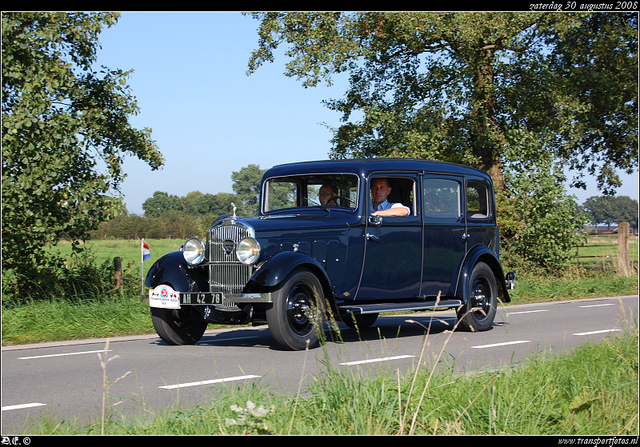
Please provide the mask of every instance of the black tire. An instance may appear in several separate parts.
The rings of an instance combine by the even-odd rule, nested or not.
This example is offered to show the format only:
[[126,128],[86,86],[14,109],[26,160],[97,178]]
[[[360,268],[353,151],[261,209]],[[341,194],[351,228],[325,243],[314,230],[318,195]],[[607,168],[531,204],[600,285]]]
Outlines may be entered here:
[[196,310],[190,307],[185,307],[178,310],[157,308],[151,307],[151,315],[153,325],[157,333],[163,341],[170,345],[192,345],[199,341],[203,335],[206,329],[208,324]]
[[283,282],[281,287],[272,294],[273,302],[266,312],[266,318],[272,336],[279,345],[288,350],[303,350],[317,346],[319,339],[319,331],[323,329],[325,314],[325,305],[323,292],[319,280],[310,272],[306,270],[298,270],[290,274]]
[[372,314],[350,314],[343,316],[342,320],[348,327],[353,328],[363,329],[370,328],[374,324],[378,317],[379,313],[374,313]]
[[464,306],[458,309],[457,314],[459,321],[460,319],[459,327],[464,330],[473,332],[486,331],[492,327],[496,312],[497,302],[497,283],[492,270],[487,264],[480,262],[473,269],[470,280],[469,295]]

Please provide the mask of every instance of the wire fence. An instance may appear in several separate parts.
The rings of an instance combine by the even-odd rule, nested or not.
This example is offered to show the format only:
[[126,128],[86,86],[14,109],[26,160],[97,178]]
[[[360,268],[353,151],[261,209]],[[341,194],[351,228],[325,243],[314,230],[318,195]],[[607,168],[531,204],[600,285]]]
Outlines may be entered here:
[[576,267],[596,270],[618,270],[627,275],[633,270],[637,271],[638,267],[638,236],[625,233],[609,232],[589,233],[586,245],[576,247],[575,258]]

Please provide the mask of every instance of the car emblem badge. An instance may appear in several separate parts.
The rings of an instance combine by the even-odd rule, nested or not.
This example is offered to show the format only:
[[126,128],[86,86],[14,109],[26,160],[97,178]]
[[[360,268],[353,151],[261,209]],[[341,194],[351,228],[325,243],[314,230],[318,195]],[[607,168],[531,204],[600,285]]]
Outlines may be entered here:
[[228,240],[224,240],[223,244],[223,248],[225,252],[227,255],[231,255],[232,254],[235,247],[235,245],[234,241],[230,240],[226,239]]

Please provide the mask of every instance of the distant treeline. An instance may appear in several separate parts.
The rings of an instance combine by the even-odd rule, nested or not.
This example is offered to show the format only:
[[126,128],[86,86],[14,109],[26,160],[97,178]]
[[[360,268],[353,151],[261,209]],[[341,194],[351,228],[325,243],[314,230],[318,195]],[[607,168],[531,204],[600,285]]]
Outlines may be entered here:
[[[182,197],[170,195],[165,192],[157,192],[143,203],[144,216],[126,213],[100,224],[98,230],[92,232],[92,239],[138,239],[142,238],[165,239],[184,239],[190,236],[197,236],[204,239],[210,226],[219,215],[230,214],[233,210],[233,203],[237,204],[237,216],[248,216],[257,214],[257,193],[259,189],[259,180],[262,172],[257,166],[251,165],[234,175],[244,174],[244,189],[238,187],[239,179],[235,178],[234,188],[237,193],[204,194],[198,191],[192,192]],[[613,197],[603,196],[594,196],[586,200],[582,207],[584,222],[595,225],[604,223],[607,227],[618,222],[629,222],[632,230],[637,233],[638,223],[638,202],[626,196]],[[251,175],[246,174],[252,169]]]
[[165,239],[182,239],[192,236],[197,236],[204,239],[210,226],[219,215],[231,214],[235,204],[237,216],[248,216],[258,214],[258,199],[262,176],[265,171],[257,165],[251,164],[231,173],[233,193],[221,193],[213,194],[194,191],[182,196],[173,195],[163,191],[157,191],[142,204],[143,216],[125,213],[124,209],[121,215],[99,225],[98,230],[91,233],[93,239],[138,239],[142,238]]
[[138,239],[142,238],[153,239],[184,239],[191,236],[197,236],[203,239],[206,238],[207,231],[217,216],[213,215],[193,216],[181,211],[170,210],[155,217],[144,217],[133,214],[129,215],[122,215],[100,224],[98,229],[92,233],[92,239]]

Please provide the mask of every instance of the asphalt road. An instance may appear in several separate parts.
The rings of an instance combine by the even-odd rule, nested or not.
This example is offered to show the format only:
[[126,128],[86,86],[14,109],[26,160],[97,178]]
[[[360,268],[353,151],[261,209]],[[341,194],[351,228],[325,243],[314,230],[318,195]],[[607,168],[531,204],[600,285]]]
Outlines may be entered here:
[[[146,410],[158,410],[177,403],[184,406],[209,400],[219,386],[243,386],[257,381],[278,392],[294,393],[303,379],[302,387],[325,368],[322,362],[326,355],[334,368],[355,368],[406,373],[418,363],[423,344],[428,341],[424,357],[429,365],[442,352],[441,360],[463,372],[500,367],[520,362],[539,352],[563,353],[580,344],[614,335],[631,322],[638,312],[638,295],[626,297],[604,298],[510,306],[499,309],[493,329],[482,333],[448,332],[456,322],[454,311],[415,313],[404,316],[380,316],[374,327],[360,334],[341,325],[341,339],[335,339],[335,332],[329,331],[326,349],[318,348],[305,352],[284,351],[273,346],[268,327],[208,331],[198,344],[193,346],[167,346],[155,335],[114,338],[109,340],[89,340],[6,347],[2,347],[2,434],[17,434],[27,419],[31,421],[50,415],[66,420],[99,421],[103,396],[103,370],[99,353],[106,362],[106,376],[109,382],[107,405],[117,412],[140,415]],[[429,334],[425,339],[425,329],[430,326]]]

